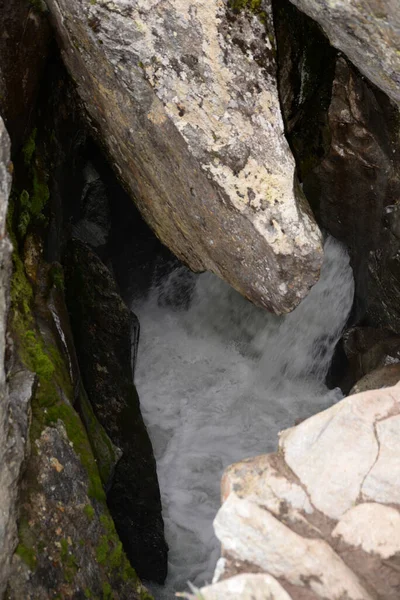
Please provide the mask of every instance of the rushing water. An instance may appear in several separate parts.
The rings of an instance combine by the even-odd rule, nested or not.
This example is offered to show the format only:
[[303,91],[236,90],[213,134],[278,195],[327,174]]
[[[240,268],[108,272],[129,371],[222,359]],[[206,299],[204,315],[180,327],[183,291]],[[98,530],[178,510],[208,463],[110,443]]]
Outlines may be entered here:
[[[223,469],[234,461],[276,450],[279,431],[310,415],[327,407],[341,397],[339,390],[329,391],[324,382],[334,349],[351,307],[353,295],[353,278],[346,251],[331,237],[325,243],[325,258],[320,281],[296,310],[285,317],[277,317],[254,307],[218,278],[207,273],[194,277],[182,266],[155,283],[147,299],[133,303],[141,324],[141,339],[135,377],[141,401],[143,415],[153,442],[158,468],[169,552],[169,575],[165,588],[153,588],[156,599],[173,599],[175,591],[187,589],[187,580],[198,586],[210,581],[219,553],[219,545],[213,533],[212,523],[220,503],[220,480]],[[173,307],[167,299],[188,297],[187,306]]]

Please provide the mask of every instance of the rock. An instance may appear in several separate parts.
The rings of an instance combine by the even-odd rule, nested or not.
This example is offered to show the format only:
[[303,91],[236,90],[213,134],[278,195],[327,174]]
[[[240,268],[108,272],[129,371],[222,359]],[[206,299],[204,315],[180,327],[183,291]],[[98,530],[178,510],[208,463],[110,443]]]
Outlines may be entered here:
[[13,569],[7,593],[8,600],[27,598],[34,600],[49,600],[56,597],[71,598],[111,597],[117,600],[139,600],[150,597],[137,579],[131,575],[133,571],[123,553],[111,519],[102,505],[90,498],[88,474],[75,447],[71,442],[62,421],[58,420],[54,426],[45,428],[35,443],[34,455],[29,465],[38,476],[34,486],[31,480],[28,490],[24,485],[22,491],[24,502],[23,518],[20,523],[20,543],[13,561]]
[[390,364],[374,370],[373,370],[359,380],[352,388],[349,393],[349,395],[371,390],[394,386],[400,381],[400,364]]
[[[223,600],[227,599],[238,600],[291,600],[291,598],[277,581],[269,575],[261,574],[243,574],[218,583],[214,585],[202,588],[201,593],[201,598],[205,600]],[[196,600],[196,595],[187,595],[192,600]]]
[[[398,135],[399,108],[378,89],[369,82],[341,55],[335,52],[314,21],[284,0],[275,3],[279,86],[287,135],[296,160],[304,191],[313,209],[320,226],[345,243],[349,248],[356,284],[355,302],[351,318],[354,324],[364,319],[364,324],[400,332],[400,321],[397,303],[400,274],[398,265],[399,235],[399,220],[396,200],[400,193],[400,151]],[[323,0],[315,10],[326,4],[332,5]],[[338,2],[334,5],[340,6],[345,3]]]
[[115,469],[112,484],[108,494],[108,504],[125,549],[134,567],[142,578],[163,583],[166,576],[167,562],[167,548],[164,538],[164,528],[161,512],[161,503],[154,456],[150,440],[141,415],[139,399],[132,379],[130,328],[134,322],[132,315],[120,297],[111,273],[98,257],[88,246],[77,240],[72,240],[66,258],[66,284],[67,300],[80,368],[84,385],[95,414],[111,440],[123,453]]
[[365,552],[377,554],[383,559],[387,559],[399,553],[400,553],[400,513],[396,510],[390,507],[371,502],[357,505],[345,513],[332,532],[332,537],[340,537],[349,545],[356,547],[361,547]]
[[143,215],[161,240],[182,260],[194,270],[210,270],[222,277],[255,303],[279,313],[292,310],[318,278],[322,255],[320,234],[295,178],[295,164],[284,135],[277,88],[273,46],[274,36],[270,2],[265,0],[261,15],[229,9],[228,2],[194,0],[190,3],[180,0],[153,2],[119,0],[111,3],[105,0],[83,3],[76,0],[47,0],[65,61],[92,120],[94,128]]
[[400,360],[400,338],[392,332],[388,330],[383,330],[370,327],[352,327],[343,334],[343,349],[348,361],[345,376],[346,383],[345,387],[349,389],[364,376],[376,369],[384,366],[398,363]]
[[349,247],[356,285],[353,323],[366,317],[366,324],[400,332],[400,316],[397,299],[400,279],[397,254],[400,242],[396,234],[396,212],[393,207],[400,192],[400,150],[397,132],[398,109],[378,90],[365,81],[355,69],[342,58],[338,57],[324,138],[331,141],[324,144],[324,154],[322,160],[307,171],[303,165],[303,189],[315,211],[320,224]]
[[15,379],[13,385],[9,391],[6,381],[5,364],[6,346],[6,327],[9,304],[9,286],[11,245],[5,231],[6,225],[6,216],[11,185],[10,139],[0,116],[0,437],[1,441],[0,452],[0,546],[1,550],[0,571],[0,597],[3,596],[9,572],[11,558],[17,543],[16,515],[16,505],[18,490],[18,479],[23,459],[27,425],[24,416],[24,409],[33,383],[31,378],[21,374]]
[[[216,568],[213,584],[198,591],[207,599],[241,598],[237,586],[242,585],[243,593],[258,581],[266,597],[299,600],[339,600],[343,598],[362,600],[397,600],[400,576],[397,562],[400,548],[400,461],[397,453],[400,440],[400,385],[394,387],[362,393],[345,399],[323,412],[282,433],[279,453],[249,459],[228,468],[223,476],[222,489],[223,503],[214,522],[215,531],[222,545],[222,556]],[[273,580],[263,581],[262,576],[271,576]]]
[[332,45],[342,51],[356,66],[361,72],[392,99],[400,103],[400,58],[398,50],[400,46],[400,16],[396,0],[375,0],[356,2],[349,2],[345,0],[323,0],[317,3],[312,0],[291,0],[296,6],[320,24],[327,35]]
[[[14,270],[11,286],[12,301],[9,321],[10,353],[8,362],[11,366],[9,381],[12,424],[11,448],[17,448],[25,459],[23,470],[13,472],[13,483],[18,494],[18,545],[12,560],[6,596],[9,600],[24,598],[48,600],[58,597],[66,598],[111,596],[117,600],[143,600],[148,595],[126,557],[107,508],[105,495],[94,456],[82,422],[72,405],[76,394],[74,379],[76,375],[72,359],[68,321],[59,309],[61,290],[54,291],[55,283],[50,276],[51,268],[41,257],[36,272],[35,287],[31,287],[18,251],[17,238],[12,233],[16,249],[13,254]],[[15,517],[15,507],[9,516]]]
[[3,117],[12,141],[14,155],[26,138],[31,125],[40,85],[48,55],[51,38],[49,23],[46,17],[46,7],[42,0],[0,0],[0,11],[2,22],[2,34],[0,38],[0,113]]
[[278,84],[285,127],[285,131],[296,159],[300,180],[304,180],[308,172],[320,162],[329,147],[328,110],[331,102],[332,86],[335,70],[337,53],[323,33],[317,23],[300,11],[288,0],[275,0],[274,5],[274,20],[276,31],[278,71]]

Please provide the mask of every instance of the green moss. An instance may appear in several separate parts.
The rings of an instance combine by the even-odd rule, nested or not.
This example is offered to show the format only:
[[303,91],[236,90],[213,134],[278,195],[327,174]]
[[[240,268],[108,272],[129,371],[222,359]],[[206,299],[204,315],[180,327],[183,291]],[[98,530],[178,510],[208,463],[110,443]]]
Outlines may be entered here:
[[109,558],[109,562],[110,566],[112,569],[116,569],[120,567],[122,563],[123,557],[123,549],[122,542],[120,541],[119,540],[116,546],[112,551],[110,554]]
[[103,484],[107,486],[118,458],[115,448],[106,432],[95,416],[93,410],[83,386],[80,392],[80,400],[81,414],[90,442],[97,464]]
[[84,507],[84,512],[87,517],[89,521],[92,521],[94,517],[95,513],[94,508],[92,507],[93,506],[89,504]]
[[50,192],[47,183],[44,178],[44,174],[42,173],[40,174],[37,168],[33,168],[33,190],[31,202],[31,207],[30,207],[32,216],[37,217],[41,214],[47,203],[50,197]]
[[26,330],[24,334],[23,344],[24,352],[29,358],[25,357],[25,362],[29,363],[29,367],[39,376],[39,379],[49,380],[52,376],[54,374],[55,368],[50,358],[44,349],[43,343],[36,332],[32,330]]
[[266,23],[267,16],[264,10],[262,10],[262,0],[228,0],[228,6],[233,12],[238,14],[242,11],[246,10],[253,13],[258,16],[261,22]]
[[44,417],[46,426],[56,423],[59,418],[65,425],[68,437],[73,444],[74,449],[77,453],[83,466],[84,466],[88,475],[89,481],[88,496],[105,504],[105,493],[103,489],[95,461],[82,423],[76,411],[70,406],[66,404],[59,404],[49,407]]
[[35,553],[33,548],[27,546],[22,543],[19,543],[16,550],[16,554],[27,564],[31,571],[35,571],[37,561]]
[[102,589],[103,593],[103,600],[112,600],[112,590],[111,585],[107,582],[106,581],[103,585]]
[[233,11],[238,12],[244,10],[248,10],[252,12],[256,12],[260,10],[262,4],[262,0],[229,0],[228,5]]
[[38,14],[42,14],[47,12],[47,8],[45,2],[42,0],[29,0],[29,2],[34,11],[38,13]]
[[62,539],[61,542],[61,559],[64,563],[66,559],[68,554],[68,543],[66,539]]
[[62,292],[64,291],[65,287],[64,277],[64,273],[63,268],[61,264],[55,262],[52,265],[50,271],[50,276],[51,284],[57,289]]
[[85,598],[90,599],[92,598],[92,593],[90,589],[89,588],[85,588],[84,592]]
[[71,583],[74,579],[77,572],[79,568],[76,558],[70,549],[70,545],[66,539],[61,539],[61,559],[63,566],[63,570],[64,578],[67,583]]
[[102,564],[106,563],[108,556],[110,548],[109,540],[109,536],[104,535],[100,537],[100,541],[96,548],[96,557],[98,564]]
[[[23,157],[25,166],[29,166],[31,164],[36,148],[36,142],[37,130],[38,129],[34,128],[28,138],[23,147],[22,152]],[[38,0],[30,0],[31,5],[35,2]]]

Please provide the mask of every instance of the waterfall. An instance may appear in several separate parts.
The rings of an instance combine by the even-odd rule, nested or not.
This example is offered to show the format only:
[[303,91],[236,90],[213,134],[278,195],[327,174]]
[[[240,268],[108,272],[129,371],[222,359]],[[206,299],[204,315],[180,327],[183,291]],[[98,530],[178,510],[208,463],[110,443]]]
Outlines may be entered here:
[[133,307],[141,322],[141,336],[136,374],[143,415],[153,443],[157,462],[167,540],[169,544],[169,575],[165,588],[152,586],[156,600],[173,599],[175,591],[187,589],[187,580],[200,587],[211,580],[220,549],[211,525],[220,504],[220,480],[224,468],[235,461],[276,450],[279,431],[329,406],[342,397],[339,390],[329,391],[324,383],[336,342],[339,338],[351,307],[353,296],[353,278],[346,250],[332,237],[325,242],[325,257],[320,280],[293,313],[279,318],[255,307],[217,277],[207,273],[195,276],[182,266],[154,283],[148,298],[136,300]]

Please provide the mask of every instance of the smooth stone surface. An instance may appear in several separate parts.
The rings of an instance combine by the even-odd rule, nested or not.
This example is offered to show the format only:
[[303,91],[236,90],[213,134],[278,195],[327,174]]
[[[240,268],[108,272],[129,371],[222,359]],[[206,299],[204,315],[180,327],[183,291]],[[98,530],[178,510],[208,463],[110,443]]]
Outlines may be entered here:
[[[201,592],[203,600],[223,600],[227,599],[238,600],[291,600],[291,596],[286,592],[276,579],[269,575],[261,574],[246,574],[236,576],[212,586],[202,588]],[[194,600],[197,596],[189,596]]]
[[340,537],[347,543],[353,546],[360,546],[367,552],[379,554],[384,560],[400,552],[400,513],[394,508],[371,502],[360,504],[351,509],[346,513],[343,516],[332,532],[332,537]]
[[246,574],[250,577],[266,574],[275,578],[289,596],[296,600],[397,600],[400,578],[397,562],[400,551],[400,462],[398,450],[400,443],[400,385],[382,390],[375,390],[348,397],[325,411],[282,433],[279,452],[246,460],[231,466],[225,472],[222,484],[223,503],[214,522],[214,529],[222,545],[222,556],[217,564],[212,585],[204,588],[208,594],[217,593],[217,599],[230,599],[230,584],[238,574]]

